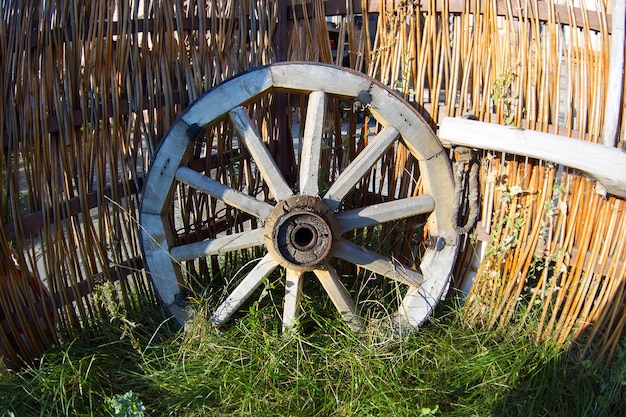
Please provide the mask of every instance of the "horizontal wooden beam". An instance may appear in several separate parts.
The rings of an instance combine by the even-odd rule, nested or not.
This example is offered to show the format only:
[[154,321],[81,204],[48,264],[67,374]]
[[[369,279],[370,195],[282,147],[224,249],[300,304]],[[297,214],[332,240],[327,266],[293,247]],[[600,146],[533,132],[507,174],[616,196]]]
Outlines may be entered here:
[[[21,228],[21,232],[25,235],[41,230],[44,226],[44,211],[40,211],[23,215],[20,220]],[[137,178],[137,184],[129,180],[129,190],[121,183],[117,183],[116,188],[117,194],[123,197],[136,194],[142,188],[143,178]],[[112,197],[112,186],[106,186],[101,192],[95,191],[88,193],[85,198],[89,209],[97,207],[99,203],[99,196],[103,195],[107,197]],[[74,197],[67,201],[68,211],[64,215],[63,219],[77,214],[81,212],[81,201],[80,197]],[[3,225],[4,233],[8,241],[17,239],[17,231],[14,223],[8,223]],[[46,219],[50,220],[52,216],[48,215]],[[53,210],[49,208],[49,214]]]
[[587,141],[551,134],[460,118],[451,118],[447,117],[440,122],[438,135],[443,142],[447,142],[452,145],[463,146],[509,153],[552,162],[581,171],[598,181],[605,187],[609,193],[622,198],[626,198],[626,151]]
[[[606,14],[604,19],[597,11],[585,10],[584,8],[533,0],[536,8],[525,8],[526,3],[510,2],[512,7],[509,9],[507,0],[496,0],[496,15],[501,16],[507,16],[520,19],[535,19],[546,22],[551,19],[560,24],[584,28],[586,24],[590,30],[611,32],[611,14]],[[421,1],[417,6],[422,13],[430,12],[467,13],[474,13],[483,14],[488,3],[484,1],[474,0],[436,0],[435,2],[429,1]],[[348,15],[347,1],[343,0],[325,0],[324,5],[326,16]],[[407,3],[405,0],[386,1],[386,9],[389,13]],[[367,13],[376,13],[380,11],[381,4],[379,0],[367,1]],[[294,14],[299,20],[304,17],[302,6],[298,4],[292,11],[290,6],[289,17],[293,18]],[[363,13],[362,0],[352,0],[352,13],[357,14]],[[306,4],[308,16],[312,16],[313,12],[312,2]]]
[[[74,286],[68,286],[60,291],[53,294],[38,301],[34,305],[34,312],[27,308],[22,313],[32,321],[37,320],[64,306],[64,300],[71,302],[86,296],[93,291],[92,284],[106,281],[111,282],[115,282],[128,275],[146,269],[142,257],[135,257],[120,264],[112,267],[105,272],[101,272],[95,275],[89,280],[83,280],[79,282]],[[7,317],[0,318],[0,329],[6,334],[12,334],[11,327]],[[18,328],[24,327],[17,313],[14,312],[10,314],[10,319],[15,325]]]

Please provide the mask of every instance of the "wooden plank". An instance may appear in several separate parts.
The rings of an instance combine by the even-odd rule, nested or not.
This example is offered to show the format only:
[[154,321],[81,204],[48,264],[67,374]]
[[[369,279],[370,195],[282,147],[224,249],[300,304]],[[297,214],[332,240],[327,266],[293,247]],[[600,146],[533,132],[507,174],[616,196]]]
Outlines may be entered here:
[[509,153],[552,162],[581,171],[600,182],[610,194],[626,199],[626,151],[576,139],[539,132],[459,118],[444,118],[440,124],[439,136],[453,145],[458,145]]
[[[536,1],[536,9],[524,7],[525,3],[513,2],[511,10],[508,10],[506,0],[496,0],[496,15],[501,16],[511,16],[521,19],[527,16],[543,21],[548,21],[552,7],[555,20],[561,24],[583,28],[584,14],[587,14],[588,28],[594,31],[608,30],[609,35],[612,29],[610,14],[607,14],[607,22],[603,22],[598,12],[594,11],[588,11],[580,7],[569,7],[564,4],[556,4],[552,2]],[[476,0],[437,0],[433,1],[420,1],[415,4],[423,14],[431,11],[440,12],[445,10],[449,13],[469,13],[473,12],[484,13],[487,2]],[[326,0],[324,4],[325,16],[345,16],[348,12],[348,6],[346,0]],[[289,9],[289,18],[293,19],[294,13],[297,19],[304,18],[302,5],[298,4]],[[381,4],[380,0],[369,0],[367,4],[367,13],[379,13]],[[363,14],[362,0],[352,0],[351,8],[354,14]],[[386,11],[391,11],[403,4],[402,0],[385,1]],[[311,3],[306,4],[308,16],[313,16],[313,7]]]
[[386,222],[403,219],[409,217],[432,212],[435,208],[434,200],[430,196],[424,195],[423,196],[411,197],[372,205],[361,208],[339,212],[337,215],[337,219],[340,225],[340,231],[342,234],[353,229],[370,226]]
[[292,196],[293,192],[283,177],[275,161],[258,133],[256,128],[246,112],[248,111],[240,106],[230,111],[229,115],[232,122],[251,155],[257,168],[265,181],[274,197],[278,200],[284,200]]
[[230,79],[226,83],[218,85],[203,95],[180,116],[189,126],[204,126],[208,123],[217,119],[225,115],[231,110],[249,101],[262,94],[272,87],[272,78],[269,68],[265,67],[241,74]]
[[[84,198],[87,204],[87,208],[90,209],[97,207],[100,203],[109,204],[107,198],[100,200],[102,196],[112,198],[114,188],[119,198],[124,198],[132,195],[136,195],[143,185],[143,178],[137,178],[136,181],[130,181],[126,184],[119,182],[114,187],[110,186],[105,187],[100,191],[89,192]],[[25,235],[41,230],[44,226],[44,211],[48,222],[53,225],[55,218],[52,214],[52,208],[27,214],[21,217],[19,221],[20,227],[20,232]],[[63,220],[72,216],[82,213],[81,197],[75,197],[59,204],[68,208],[67,210],[63,210],[60,215],[60,219]],[[17,237],[15,222],[2,225],[7,241],[15,240]]]
[[174,261],[178,262],[197,259],[208,256],[221,254],[237,250],[260,246],[264,244],[264,228],[257,229],[236,233],[179,246],[170,248],[170,254]]
[[454,204],[455,189],[450,162],[448,156],[445,152],[441,152],[428,160],[420,160],[419,164],[423,187],[423,193],[433,198],[435,202],[435,210],[432,215],[428,217],[428,231],[431,236],[443,238],[447,244],[456,245],[458,236],[453,224],[456,214],[453,210]]
[[346,240],[342,239],[337,246],[334,256],[344,260],[380,275],[407,285],[419,287],[423,280],[422,274],[416,270],[400,264],[384,256]]
[[179,264],[173,261],[170,256],[169,251],[171,244],[170,237],[164,228],[164,224],[167,224],[167,219],[160,215],[143,213],[141,217],[141,235],[144,258],[146,263],[148,275],[154,286],[162,303],[166,305],[174,304],[180,291],[179,285],[183,282]]
[[422,285],[418,287],[410,287],[407,292],[398,311],[396,320],[401,323],[408,322],[413,327],[417,327],[422,326],[431,314],[434,308],[441,299],[444,298],[449,285],[453,266],[456,258],[457,246],[451,245],[447,245],[441,251],[427,250],[423,257],[420,267],[424,276]]
[[190,140],[189,135],[189,125],[179,118],[171,127],[161,144],[151,165],[143,192],[142,198],[141,209],[141,213],[162,214],[167,210],[168,204],[174,191],[176,183],[175,180],[176,173],[181,163],[185,158],[189,151],[188,146]]
[[300,91],[308,93],[315,91],[319,91],[331,94],[352,98],[362,90],[368,90],[371,83],[363,74],[346,68],[340,68],[333,65],[316,63],[294,63],[292,62],[275,64],[269,67],[274,87],[278,89],[287,89],[293,91]]
[[377,85],[373,84],[371,90],[372,102],[367,108],[377,120],[385,125],[391,125],[398,129],[403,139],[405,145],[417,160],[427,160],[444,151],[431,128],[421,115],[414,108],[407,106],[403,99],[394,92],[381,88]]
[[327,192],[324,194],[323,199],[331,210],[337,209],[344,198],[376,163],[391,145],[399,136],[399,132],[395,128],[390,126],[385,128],[374,137],[368,144],[350,163],[346,168],[333,183]]
[[266,277],[274,271],[278,267],[278,263],[274,260],[270,254],[266,254],[230,294],[227,298],[216,310],[211,318],[211,322],[215,325],[219,326],[228,320],[261,284],[264,277]]
[[351,329],[357,331],[362,328],[363,323],[361,319],[358,315],[356,305],[349,293],[342,283],[336,270],[332,266],[327,266],[327,268],[314,270],[314,273],[329,296],[335,307],[343,318],[348,324]]
[[613,17],[613,25],[614,29],[611,39],[609,63],[609,70],[607,92],[604,109],[603,142],[605,145],[615,147],[617,144],[619,129],[620,117],[622,113],[622,104],[624,84],[624,62],[626,3],[626,0],[616,0],[614,4]]
[[258,218],[263,219],[268,217],[273,208],[270,204],[264,202],[242,192],[227,186],[211,178],[201,174],[187,167],[180,167],[176,173],[176,179],[181,182],[218,199],[231,206],[237,208]]
[[[77,127],[83,126],[89,124],[97,125],[99,120],[103,119],[103,109],[113,109],[113,100],[107,100],[104,104],[93,107],[87,107],[84,113],[81,108],[77,108],[71,111],[70,116],[72,126]],[[133,113],[139,113],[143,110],[149,109],[153,103],[165,103],[165,95],[155,95],[150,98],[145,94],[138,102],[144,105],[138,108],[135,104],[132,108],[128,99],[121,97],[116,99],[116,115],[127,115]],[[47,119],[46,125],[49,133],[57,133],[60,131],[59,118],[55,115],[50,115]],[[181,96],[188,96],[187,90],[182,92],[176,89],[168,97],[172,104],[180,104],[180,100]],[[87,120],[82,116],[87,113]]]
[[283,324],[283,333],[291,329],[296,325],[296,321],[301,311],[300,303],[303,287],[303,278],[304,272],[287,269],[286,272],[285,295],[284,301],[282,322]]
[[299,184],[300,194],[314,196],[318,196],[318,188],[320,161],[322,142],[325,126],[324,122],[326,113],[327,97],[325,93],[320,91],[314,91],[309,96],[309,101],[307,109],[300,164]]

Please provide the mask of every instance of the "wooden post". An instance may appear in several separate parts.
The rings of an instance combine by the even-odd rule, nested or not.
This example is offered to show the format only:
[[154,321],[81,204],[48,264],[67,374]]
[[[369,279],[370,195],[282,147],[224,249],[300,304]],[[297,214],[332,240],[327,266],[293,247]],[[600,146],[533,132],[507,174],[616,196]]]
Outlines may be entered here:
[[[276,93],[273,109],[273,140],[277,141],[276,157],[276,161],[280,171],[289,184],[293,186],[295,179],[295,168],[293,164],[294,157],[291,151],[290,141],[292,141],[289,116],[287,113],[287,95],[283,93]],[[288,23],[288,0],[278,0],[277,23],[276,29],[273,40],[274,52],[276,62],[286,61],[288,57],[287,53],[289,40]]]
[[616,147],[622,106],[621,108],[621,104],[624,82],[624,51],[625,29],[625,16],[626,2],[623,0],[616,0],[614,3],[611,40],[609,69],[608,86],[605,104],[605,115],[603,127],[603,143],[608,146]]
[[439,137],[444,145],[458,145],[509,153],[549,161],[582,171],[598,181],[612,194],[622,198],[626,198],[626,152],[615,148],[610,148],[599,144],[552,134],[459,118],[446,117],[440,122]]

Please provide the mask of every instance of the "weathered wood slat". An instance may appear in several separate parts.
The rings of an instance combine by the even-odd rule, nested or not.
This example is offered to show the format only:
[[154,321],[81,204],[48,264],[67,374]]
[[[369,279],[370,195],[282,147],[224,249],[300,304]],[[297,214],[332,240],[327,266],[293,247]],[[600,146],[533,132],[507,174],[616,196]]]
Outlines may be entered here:
[[[498,16],[505,16],[510,15],[516,18],[524,18],[528,16],[543,21],[548,21],[552,12],[555,19],[559,24],[583,27],[585,9],[578,7],[569,7],[565,4],[549,4],[549,2],[536,2],[536,8],[526,8],[523,3],[509,11],[504,0],[496,0],[496,12]],[[475,0],[434,0],[417,2],[415,6],[422,12],[429,12],[434,7],[435,12],[441,12],[445,10],[449,13],[477,12],[484,13],[486,2]],[[344,0],[325,0],[324,7],[326,16],[346,15],[348,11],[348,3]],[[587,14],[588,27],[592,30],[600,31],[606,28],[611,34],[611,19],[603,23],[597,13],[590,10]],[[295,14],[296,18],[300,19],[304,18],[303,7],[300,3],[290,7],[289,14],[290,18]],[[367,13],[376,13],[380,11],[381,0],[367,0]],[[356,15],[364,12],[361,0],[352,0],[350,7]],[[399,0],[385,2],[387,12],[406,4]],[[313,15],[313,6],[310,2],[305,5],[309,17]]]
[[267,91],[272,85],[272,78],[268,68],[261,68],[254,71],[244,73],[229,80],[228,85],[218,85],[202,96],[180,116],[188,125],[202,127],[226,114],[231,110],[251,100]]
[[227,321],[262,283],[263,278],[269,275],[278,267],[278,264],[269,254],[265,255],[239,284],[229,295],[225,301],[216,309],[210,321],[215,325],[220,325]]
[[609,193],[622,198],[626,198],[626,152],[615,148],[608,147],[603,145],[556,135],[459,118],[444,118],[440,124],[439,133],[440,138],[452,144],[509,153],[552,162],[584,172],[601,183]]
[[458,246],[447,245],[442,250],[438,251],[428,249],[423,257],[419,268],[423,274],[423,281],[420,287],[409,287],[401,306],[397,312],[398,318],[400,322],[408,322],[411,326],[416,327],[422,326],[426,319],[437,304],[444,296],[448,288],[449,282],[448,276],[449,270],[445,265],[455,262]]
[[352,329],[357,330],[362,327],[362,322],[357,313],[356,305],[349,293],[342,283],[335,269],[329,266],[325,269],[319,269],[314,271],[316,276],[329,296],[334,305],[342,317]]
[[[106,198],[112,198],[114,189],[119,199],[133,195],[136,195],[141,188],[143,183],[143,178],[137,178],[136,181],[129,182],[127,186],[121,182],[115,185],[115,187],[109,186],[103,188],[102,191],[95,191],[87,193],[85,199],[88,209],[92,209],[103,203],[101,196],[105,197],[104,201],[106,204]],[[41,230],[44,226],[44,216],[49,223],[55,220],[51,208],[46,211],[39,211],[27,214],[20,218],[21,232],[25,235]],[[62,220],[78,214],[82,212],[81,201],[81,197],[73,197],[66,202],[59,204],[68,207],[68,210],[61,213],[60,218]],[[7,240],[13,240],[17,238],[15,222],[2,225]]]
[[181,163],[189,153],[188,149],[189,141],[189,125],[180,119],[170,128],[168,135],[168,140],[162,143],[152,164],[148,176],[143,192],[142,199],[142,212],[159,215],[165,212],[169,199],[174,191],[175,175]]
[[[346,240],[341,240],[334,255],[336,257],[362,267],[377,274],[410,286],[419,287],[423,281],[423,277],[421,273],[415,270],[395,262],[384,256],[369,250]],[[449,278],[446,275],[445,279]]]
[[337,214],[341,233],[343,233],[358,228],[365,227],[418,215],[432,212],[435,208],[434,200],[427,194],[422,196],[412,197],[373,205],[351,210],[344,211]]
[[287,269],[286,273],[285,292],[282,321],[283,325],[283,332],[293,328],[296,324],[296,320],[301,310],[300,305],[300,300],[302,295],[303,285],[303,278],[304,272],[291,269]]
[[360,180],[374,165],[380,157],[399,136],[398,130],[393,127],[387,127],[377,134],[341,174],[330,187],[323,197],[327,205],[333,210],[337,208],[343,199],[355,186]]
[[203,175],[187,167],[180,167],[176,173],[176,179],[181,182],[216,198],[233,207],[237,208],[258,218],[264,219],[268,216],[272,209],[271,205],[223,184],[209,177]]
[[208,256],[221,254],[229,252],[263,245],[264,241],[264,229],[260,228],[252,230],[241,232],[184,245],[171,248],[170,254],[174,260],[180,262]]
[[166,223],[160,214],[155,214],[143,213],[141,220],[142,228],[142,233],[143,251],[146,264],[148,267],[148,274],[163,304],[167,306],[174,304],[180,291],[179,285],[182,284],[182,277],[179,263],[172,261],[169,252],[171,245],[171,239],[164,227]]
[[320,164],[320,159],[322,139],[325,127],[324,123],[327,103],[327,97],[324,92],[314,91],[309,96],[305,125],[302,144],[302,149],[300,165],[299,185],[300,193],[304,195],[316,196],[318,193],[318,180]]
[[283,200],[294,194],[282,175],[277,165],[254,126],[245,109],[240,106],[230,111],[230,118],[237,131],[243,140],[255,163],[263,178],[267,184],[271,192],[277,200]]

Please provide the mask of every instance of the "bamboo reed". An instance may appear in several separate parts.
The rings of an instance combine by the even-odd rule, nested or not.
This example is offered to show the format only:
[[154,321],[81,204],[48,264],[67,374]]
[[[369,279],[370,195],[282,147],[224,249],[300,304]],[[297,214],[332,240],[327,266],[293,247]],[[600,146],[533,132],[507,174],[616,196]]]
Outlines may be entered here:
[[[0,272],[0,296],[3,308],[1,345],[15,364],[19,355],[32,358],[56,340],[72,336],[73,330],[87,324],[103,311],[91,295],[104,281],[116,281],[116,295],[126,307],[155,300],[144,273],[122,266],[141,256],[136,216],[141,182],[162,135],[181,112],[206,89],[244,70],[274,61],[273,34],[277,32],[278,1],[137,1],[122,3],[57,0],[43,4],[31,0],[4,2],[0,24],[0,52],[3,110],[0,114],[2,174],[0,192],[9,195],[0,207],[4,227],[0,233],[2,257],[15,256],[15,265],[4,263]],[[448,3],[383,1],[381,5],[376,28],[364,14],[362,31],[356,30],[354,5],[349,1],[347,16],[338,17],[340,40],[334,62],[340,64],[346,49],[350,67],[366,72],[397,90],[416,105],[435,127],[440,117],[472,113],[480,119],[597,141],[601,138],[608,66],[610,1],[598,1],[596,13],[580,9],[573,2],[541,4],[530,0],[494,2],[468,0],[452,11]],[[584,336],[602,343],[602,353],[611,354],[619,343],[626,318],[624,201],[594,196],[592,183],[573,172],[508,155],[485,155],[481,172],[482,206],[481,224],[492,238],[467,302],[468,317],[492,325],[523,324],[532,314],[539,317],[536,339],[564,341]],[[288,36],[288,59],[333,62],[323,1],[292,0]],[[232,173],[226,169],[233,154],[227,123],[203,134],[207,142],[196,146],[197,155],[216,148],[219,156],[201,161],[206,171],[216,170],[219,179],[256,190],[264,186],[244,162]],[[420,192],[418,165],[401,148],[388,154],[364,181],[361,189],[373,186],[381,198],[383,178],[399,194]],[[216,227],[199,224],[202,217],[218,218],[216,202],[181,188],[180,240],[193,233],[216,234]],[[329,103],[335,133],[329,131],[328,172],[335,172],[362,149],[363,141],[342,138],[342,102]],[[277,126],[270,116],[276,97],[257,102],[254,116],[269,138]],[[193,280],[219,273],[220,263],[214,258],[185,265]],[[364,137],[351,114],[346,135],[350,138]],[[19,275],[31,275],[44,285],[31,292]],[[37,326],[25,328],[26,312],[42,311]],[[409,243],[408,227],[387,229]],[[474,247],[470,244],[458,263],[468,266]],[[622,117],[618,146],[623,148],[626,118]],[[306,99],[293,96],[294,108],[305,109]],[[223,218],[234,219],[242,214],[231,210]],[[27,220],[32,213],[41,226]],[[295,17],[300,6],[305,18]],[[410,256],[406,246],[399,253]],[[548,13],[539,20],[540,9]]]

